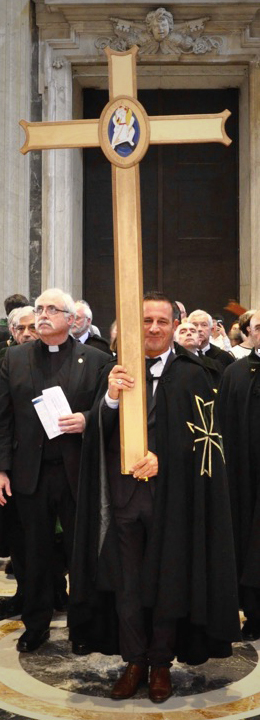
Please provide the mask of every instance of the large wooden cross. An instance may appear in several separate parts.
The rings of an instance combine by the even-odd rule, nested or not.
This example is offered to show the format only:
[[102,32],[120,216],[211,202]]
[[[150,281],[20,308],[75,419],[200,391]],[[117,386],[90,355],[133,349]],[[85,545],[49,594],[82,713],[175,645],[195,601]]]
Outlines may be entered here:
[[116,311],[118,330],[118,360],[135,379],[135,387],[130,393],[122,393],[120,400],[121,467],[123,473],[128,473],[133,464],[143,457],[147,451],[146,398],[142,300],[143,292],[139,164],[150,144],[177,143],[196,143],[219,142],[229,146],[231,141],[225,131],[225,122],[230,113],[227,109],[220,114],[148,117],[143,107],[137,100],[136,71],[136,55],[139,50],[136,46],[126,52],[118,52],[106,49],[109,67],[109,102],[98,119],[57,122],[20,122],[26,133],[26,141],[20,152],[26,154],[29,150],[89,147],[101,147],[112,166],[114,245],[116,299]]

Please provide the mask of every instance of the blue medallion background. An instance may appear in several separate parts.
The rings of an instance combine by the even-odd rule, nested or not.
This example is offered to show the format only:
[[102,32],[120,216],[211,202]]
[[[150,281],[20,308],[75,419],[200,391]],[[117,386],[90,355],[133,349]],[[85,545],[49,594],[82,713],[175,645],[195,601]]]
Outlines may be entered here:
[[[134,145],[133,147],[127,142],[122,143],[114,148],[115,152],[122,157],[127,157],[132,154],[136,147],[139,141],[140,137],[140,127],[137,118],[133,112],[134,122],[133,127],[135,131],[135,134],[133,138]],[[114,130],[114,125],[113,121],[114,111],[108,125],[108,135],[111,146],[112,145],[112,141]]]

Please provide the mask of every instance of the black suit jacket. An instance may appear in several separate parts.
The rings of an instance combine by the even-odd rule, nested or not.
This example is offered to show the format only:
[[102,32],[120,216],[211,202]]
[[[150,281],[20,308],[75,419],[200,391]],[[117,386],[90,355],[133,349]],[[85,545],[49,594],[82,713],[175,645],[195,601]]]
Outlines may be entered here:
[[198,355],[192,353],[175,341],[174,344],[174,348],[177,355],[185,354],[192,358],[194,362],[196,362],[204,368],[208,376],[208,379],[213,389],[217,389],[219,385],[221,378],[223,370],[222,365],[221,367],[216,363],[214,359],[209,356],[203,354],[202,352]]
[[[37,340],[8,349],[2,365],[0,376],[0,470],[5,471],[11,476],[12,486],[16,491],[26,494],[33,493],[37,485],[41,464],[44,436],[44,431],[31,400],[40,395],[44,386],[44,380],[41,367],[42,357],[40,349],[41,340]],[[72,339],[71,351],[72,355],[67,398],[73,412],[83,411],[87,420],[93,400],[95,387],[99,371],[109,360],[109,356],[93,348],[89,348]],[[76,492],[79,468],[82,438],[81,433],[60,435],[60,441],[66,474],[74,496]]]
[[111,355],[112,355],[109,345],[109,343],[106,339],[102,337],[97,334],[92,334],[94,335],[89,335],[87,339],[84,344],[98,349]]
[[206,356],[213,359],[217,364],[220,371],[223,372],[226,367],[235,361],[235,359],[230,353],[219,348],[215,345],[210,343],[210,348],[207,352],[206,350],[205,356]]

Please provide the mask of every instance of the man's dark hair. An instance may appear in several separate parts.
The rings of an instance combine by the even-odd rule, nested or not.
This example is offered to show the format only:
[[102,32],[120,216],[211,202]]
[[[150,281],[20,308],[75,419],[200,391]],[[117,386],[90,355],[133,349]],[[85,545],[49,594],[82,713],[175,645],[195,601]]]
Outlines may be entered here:
[[171,305],[173,314],[173,319],[176,319],[175,310],[175,303],[172,303],[172,302],[168,296],[162,292],[157,290],[150,290],[146,292],[145,293],[143,299],[145,301],[163,301],[167,302]]
[[23,307],[29,305],[29,301],[24,295],[16,293],[12,295],[5,298],[4,303],[6,314],[8,316],[10,312],[14,309],[21,307]]

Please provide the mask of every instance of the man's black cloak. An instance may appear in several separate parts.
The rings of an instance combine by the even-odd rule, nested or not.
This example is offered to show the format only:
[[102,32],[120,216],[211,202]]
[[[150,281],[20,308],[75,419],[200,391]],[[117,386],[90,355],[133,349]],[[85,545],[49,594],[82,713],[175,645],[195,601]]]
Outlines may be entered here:
[[226,369],[221,382],[218,395],[218,409],[223,436],[229,484],[238,578],[240,583],[240,597],[241,607],[246,608],[248,595],[245,588],[260,588],[260,440],[259,431],[260,409],[260,360],[253,349],[250,354]]
[[[156,604],[158,614],[167,619],[178,619],[177,644],[175,651],[179,659],[193,664],[206,661],[209,656],[225,656],[231,653],[230,643],[240,639],[236,577],[228,491],[223,458],[222,444],[218,429],[213,426],[213,395],[204,370],[188,356],[171,354],[157,387],[156,413],[157,449],[159,465],[154,502],[154,525],[143,563],[143,606],[149,610]],[[113,612],[113,593],[121,582],[120,561],[109,488],[107,479],[98,399],[106,392],[108,370],[105,369],[95,406],[92,411],[84,441],[79,491],[71,593],[71,607],[69,618],[71,627],[88,620],[89,624],[90,651],[119,652],[116,640],[116,621]],[[122,476],[122,483],[127,482],[129,476]]]

